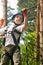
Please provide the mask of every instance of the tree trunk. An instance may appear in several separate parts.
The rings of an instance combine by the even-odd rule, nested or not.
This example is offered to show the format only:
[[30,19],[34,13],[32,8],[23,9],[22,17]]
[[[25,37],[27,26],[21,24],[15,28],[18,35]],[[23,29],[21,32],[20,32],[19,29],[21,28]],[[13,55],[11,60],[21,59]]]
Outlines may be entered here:
[[40,0],[40,8],[41,6],[40,15],[40,61],[41,61],[40,65],[43,65],[43,0]]
[[3,18],[5,19],[6,25],[7,23],[7,0],[2,0],[3,4]]
[[[39,35],[40,25],[40,7],[39,0],[37,1],[37,5],[38,3],[37,9],[36,22],[36,40],[34,48],[34,55],[35,65],[37,62],[37,65],[38,65],[38,63],[40,59],[40,44],[39,39],[40,39]],[[39,62],[39,64],[40,64],[40,63]]]

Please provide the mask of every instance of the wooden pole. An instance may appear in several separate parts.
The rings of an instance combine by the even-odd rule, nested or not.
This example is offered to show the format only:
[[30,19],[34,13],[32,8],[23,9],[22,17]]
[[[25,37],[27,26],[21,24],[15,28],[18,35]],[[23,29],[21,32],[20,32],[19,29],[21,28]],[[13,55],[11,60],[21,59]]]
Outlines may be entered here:
[[[39,35],[40,25],[40,7],[39,0],[37,2],[38,6],[37,4],[37,9],[36,22],[36,41],[34,49],[34,55],[35,65],[37,62],[37,65],[38,65],[38,63],[40,59],[40,44],[39,39],[40,39]],[[39,64],[40,64],[40,63],[39,62]]]
[[40,15],[40,61],[41,61],[40,65],[43,65],[43,0],[40,0],[40,8],[41,6]]
[[7,0],[2,0],[3,4],[3,18],[5,19],[6,25],[7,23]]

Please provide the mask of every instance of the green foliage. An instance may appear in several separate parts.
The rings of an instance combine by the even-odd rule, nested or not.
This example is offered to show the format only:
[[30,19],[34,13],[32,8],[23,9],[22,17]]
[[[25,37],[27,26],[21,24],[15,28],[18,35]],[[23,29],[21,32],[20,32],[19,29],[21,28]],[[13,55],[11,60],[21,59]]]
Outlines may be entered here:
[[37,21],[33,20],[29,22],[28,27],[28,32],[32,32],[35,31],[36,27],[36,22]]
[[[35,32],[32,32],[29,34],[30,33],[26,34],[26,36],[22,39],[26,42],[22,45],[21,43],[21,55],[22,61],[22,65],[34,65],[34,59],[33,61],[34,55],[34,48],[35,36]],[[30,42],[27,41],[30,40]]]
[[2,49],[0,47],[0,58],[1,60]]
[[32,44],[35,40],[35,32],[31,32],[31,33],[26,35],[26,38],[30,40],[30,41]]

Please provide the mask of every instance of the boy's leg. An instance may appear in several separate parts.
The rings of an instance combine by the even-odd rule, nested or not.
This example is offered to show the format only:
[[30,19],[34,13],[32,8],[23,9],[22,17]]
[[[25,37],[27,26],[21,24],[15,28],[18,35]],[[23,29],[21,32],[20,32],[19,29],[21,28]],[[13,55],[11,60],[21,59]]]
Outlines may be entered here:
[[7,54],[3,54],[1,60],[1,65],[9,65],[9,56],[8,58]]
[[13,56],[14,65],[21,65],[21,57],[20,52],[20,48],[17,48],[14,53]]
[[[1,65],[9,65],[9,60],[10,60],[10,57],[9,56],[8,53],[12,56],[14,51],[11,50],[15,48],[13,45],[6,46],[6,49],[7,51],[6,52],[3,50],[2,58],[1,58]],[[7,53],[7,52],[9,52]],[[14,48],[13,47],[14,47]]]

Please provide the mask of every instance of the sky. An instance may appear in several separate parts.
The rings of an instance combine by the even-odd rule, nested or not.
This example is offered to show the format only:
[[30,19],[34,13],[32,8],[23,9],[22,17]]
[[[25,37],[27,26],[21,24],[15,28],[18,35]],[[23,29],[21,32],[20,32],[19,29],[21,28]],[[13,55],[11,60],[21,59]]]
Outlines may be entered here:
[[18,0],[8,0],[9,2],[9,6],[11,6],[13,8],[17,8],[17,4]]
[[[8,0],[8,6],[10,6],[12,8],[17,9],[17,4],[18,0]],[[3,18],[3,5],[2,0],[0,0],[0,19]]]

